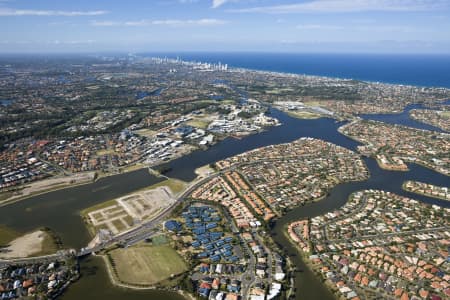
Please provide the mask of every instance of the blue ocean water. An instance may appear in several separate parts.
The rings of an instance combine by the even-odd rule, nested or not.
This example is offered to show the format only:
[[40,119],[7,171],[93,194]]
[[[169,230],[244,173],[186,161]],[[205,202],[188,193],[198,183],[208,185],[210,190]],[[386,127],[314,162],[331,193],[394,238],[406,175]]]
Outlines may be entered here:
[[450,88],[450,55],[419,55],[379,54],[303,54],[281,53],[208,53],[197,52],[193,53],[152,53],[148,56],[165,56],[174,58],[178,56],[184,60],[192,60],[206,62],[218,62],[227,63],[229,66],[260,70],[293,73],[355,79],[369,81],[425,86],[444,87]]

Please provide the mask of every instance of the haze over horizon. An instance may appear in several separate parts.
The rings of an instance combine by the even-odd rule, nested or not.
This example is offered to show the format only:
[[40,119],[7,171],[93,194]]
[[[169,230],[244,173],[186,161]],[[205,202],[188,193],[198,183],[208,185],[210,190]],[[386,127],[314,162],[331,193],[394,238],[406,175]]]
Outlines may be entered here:
[[112,51],[125,52],[243,51],[353,53],[439,53],[450,54],[450,0],[305,0],[178,0],[142,1],[130,0],[125,2],[116,0],[104,1],[91,1],[83,0],[74,2],[50,0],[35,2],[20,0],[0,0],[0,24],[4,30],[0,34],[0,53],[68,52],[76,53]]

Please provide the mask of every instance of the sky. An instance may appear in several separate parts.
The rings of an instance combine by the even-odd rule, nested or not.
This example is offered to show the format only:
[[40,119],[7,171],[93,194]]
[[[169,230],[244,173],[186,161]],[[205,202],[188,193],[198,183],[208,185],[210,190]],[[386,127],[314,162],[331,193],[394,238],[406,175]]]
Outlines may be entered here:
[[374,53],[450,53],[450,0],[215,0],[0,0],[0,53],[60,52],[64,53],[93,52],[139,52],[238,51],[287,52]]

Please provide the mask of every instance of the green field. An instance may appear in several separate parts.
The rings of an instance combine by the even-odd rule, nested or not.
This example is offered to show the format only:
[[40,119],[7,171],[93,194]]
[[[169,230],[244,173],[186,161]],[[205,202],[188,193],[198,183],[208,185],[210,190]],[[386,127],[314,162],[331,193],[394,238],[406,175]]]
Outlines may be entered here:
[[446,118],[450,118],[450,111],[442,111],[441,114],[442,117]]
[[210,121],[206,119],[194,118],[196,119],[191,120],[186,122],[186,125],[189,125],[198,128],[202,129],[206,129]]
[[172,192],[175,195],[181,192],[186,188],[187,184],[186,182],[176,179],[171,178],[166,180],[165,180],[156,184],[155,184],[148,188],[145,188],[145,190],[154,189],[158,187],[167,186]]
[[295,112],[289,111],[288,114],[289,115],[295,118],[302,119],[315,119],[323,117],[319,114],[317,114],[305,111],[299,112]]
[[129,248],[112,250],[109,254],[114,263],[116,273],[119,280],[125,283],[135,285],[153,285],[171,277],[171,275],[177,275],[187,271],[187,267],[184,261],[172,247],[165,245],[157,246],[140,245]]
[[54,254],[57,250],[58,252],[58,247],[55,240],[55,237],[52,232],[48,231],[43,231],[45,232],[45,236],[43,241],[42,244],[42,248],[40,252],[33,255],[34,256],[49,255]]

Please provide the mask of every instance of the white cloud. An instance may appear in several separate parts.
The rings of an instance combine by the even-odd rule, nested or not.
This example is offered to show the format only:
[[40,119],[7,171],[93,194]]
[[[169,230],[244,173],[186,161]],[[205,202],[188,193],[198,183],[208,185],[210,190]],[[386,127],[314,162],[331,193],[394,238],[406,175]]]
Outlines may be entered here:
[[210,7],[215,8],[217,8],[227,3],[233,2],[235,3],[241,1],[239,0],[212,0],[212,6]]
[[112,26],[126,26],[130,27],[159,25],[164,26],[182,27],[185,26],[209,26],[222,25],[227,23],[226,21],[217,19],[208,19],[204,18],[206,19],[190,20],[171,19],[161,20],[150,20],[128,21],[119,22],[115,21],[92,21],[91,24],[93,26],[101,26],[105,27]]
[[118,26],[122,24],[120,22],[108,21],[92,21],[91,24],[93,26],[98,26],[100,27],[105,26],[103,27],[112,26]]
[[212,8],[217,8],[221,6],[227,2],[229,1],[227,0],[213,0],[212,3]]
[[49,10],[42,10],[22,9],[0,8],[0,16],[65,16],[69,17],[82,16],[94,16],[103,15],[109,12],[103,10],[87,11],[71,11]]
[[284,13],[335,13],[356,12],[379,11],[390,11],[394,12],[409,11],[422,11],[437,10],[446,8],[450,8],[450,2],[447,0],[311,0],[306,2],[291,4],[267,6],[230,10],[232,12],[246,12],[283,14]]

